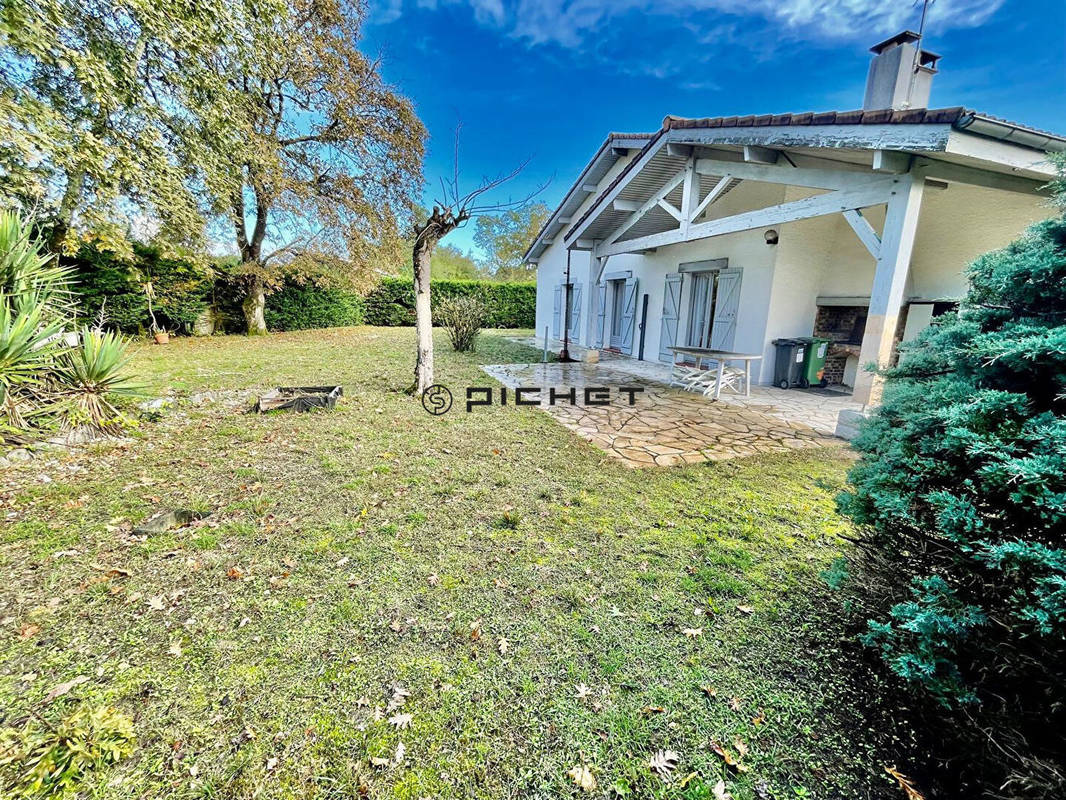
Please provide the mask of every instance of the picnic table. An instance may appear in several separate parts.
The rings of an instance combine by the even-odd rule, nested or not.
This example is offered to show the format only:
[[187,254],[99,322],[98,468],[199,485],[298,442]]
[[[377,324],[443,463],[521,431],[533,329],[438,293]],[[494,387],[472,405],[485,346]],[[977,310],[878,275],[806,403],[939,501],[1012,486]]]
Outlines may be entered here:
[[[689,390],[699,390],[706,396],[713,395],[713,399],[717,400],[723,388],[728,388],[738,393],[742,383],[744,396],[750,396],[751,363],[762,358],[762,354],[750,354],[697,347],[683,346],[668,348],[674,353],[670,386],[679,385]],[[729,366],[729,362],[742,362],[742,368]]]

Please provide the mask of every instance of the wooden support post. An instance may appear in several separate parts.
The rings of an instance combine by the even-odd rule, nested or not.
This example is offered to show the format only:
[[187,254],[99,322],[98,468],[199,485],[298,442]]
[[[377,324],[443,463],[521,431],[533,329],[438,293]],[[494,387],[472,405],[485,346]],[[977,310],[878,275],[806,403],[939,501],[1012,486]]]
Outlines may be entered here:
[[700,177],[695,168],[695,158],[693,154],[686,165],[685,176],[682,184],[683,192],[680,211],[681,215],[680,220],[683,230],[687,233],[700,202]]
[[854,399],[868,405],[879,405],[882,389],[882,379],[864,368],[872,362],[880,369],[889,365],[895,343],[896,331],[914,244],[924,185],[922,177],[908,174],[895,181],[887,205],[886,218],[872,287],[869,311],[860,351],[858,372],[853,393]]

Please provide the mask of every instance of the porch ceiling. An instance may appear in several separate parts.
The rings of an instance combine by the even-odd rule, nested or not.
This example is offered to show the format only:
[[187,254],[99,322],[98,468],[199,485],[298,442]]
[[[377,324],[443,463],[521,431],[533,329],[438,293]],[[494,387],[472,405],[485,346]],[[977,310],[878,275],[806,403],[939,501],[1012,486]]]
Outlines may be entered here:
[[[646,166],[631,179],[618,195],[618,200],[638,204],[645,204],[672,179],[685,169],[687,157],[679,155],[671,155],[666,148],[662,148],[651,157]],[[613,202],[606,204],[592,215],[590,223],[582,234],[582,238],[605,239],[629,218],[633,212],[629,210],[617,210]],[[621,242],[639,238],[646,235],[668,231],[677,228],[678,221],[661,207],[655,207],[629,228],[616,240]],[[700,195],[704,196],[719,183],[721,176],[709,175],[699,175]],[[663,198],[674,207],[680,209],[682,201],[683,188],[680,184]],[[730,191],[741,181],[733,179],[719,197]]]

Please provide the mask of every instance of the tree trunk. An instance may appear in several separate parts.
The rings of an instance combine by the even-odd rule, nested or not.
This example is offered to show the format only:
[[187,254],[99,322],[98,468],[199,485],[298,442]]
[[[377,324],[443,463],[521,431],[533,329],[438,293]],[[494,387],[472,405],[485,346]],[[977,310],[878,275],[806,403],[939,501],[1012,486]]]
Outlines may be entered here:
[[420,239],[415,242],[413,250],[414,282],[416,322],[416,352],[414,393],[421,395],[434,381],[432,326],[430,283],[431,256],[434,242]]
[[86,170],[80,166],[76,166],[68,175],[67,182],[56,213],[56,217],[49,236],[48,245],[49,251],[55,256],[61,255],[72,221],[75,210],[81,197],[86,175]]
[[246,330],[248,335],[262,335],[268,333],[265,321],[265,288],[262,282],[257,278],[252,280],[248,288],[246,297],[242,303],[242,308],[246,323]]

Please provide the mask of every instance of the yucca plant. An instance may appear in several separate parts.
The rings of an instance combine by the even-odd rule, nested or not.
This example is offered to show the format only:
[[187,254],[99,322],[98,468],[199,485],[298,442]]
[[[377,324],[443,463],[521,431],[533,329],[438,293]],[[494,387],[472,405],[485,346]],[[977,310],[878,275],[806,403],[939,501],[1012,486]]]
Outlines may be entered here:
[[118,397],[140,393],[126,372],[126,346],[121,338],[113,333],[83,328],[77,332],[74,346],[64,340],[63,331],[73,328],[73,301],[70,271],[44,252],[34,237],[31,225],[12,212],[0,212],[0,439],[23,440],[27,429],[45,429],[59,425],[69,428],[85,425],[107,432],[115,432],[127,422],[113,401]]
[[118,334],[108,331],[97,331],[84,326],[79,332],[80,344],[59,354],[51,376],[56,385],[65,426],[73,427],[82,423],[103,431],[114,432],[129,421],[110,400],[120,397],[141,396],[143,389],[131,379],[126,370],[128,359],[125,342]]
[[47,323],[41,321],[46,309],[40,305],[32,306],[20,313],[16,313],[5,297],[0,296],[0,416],[0,420],[7,429],[24,429],[28,427],[28,419],[40,410],[39,396],[45,391],[45,375],[54,361],[57,349],[56,335],[62,326],[58,320]]
[[30,224],[11,211],[0,211],[0,290],[4,303],[17,312],[27,312],[37,307],[41,308],[42,321],[66,320],[72,317],[74,298],[72,290],[73,270],[58,263],[57,259],[44,252],[40,241],[35,238]]

